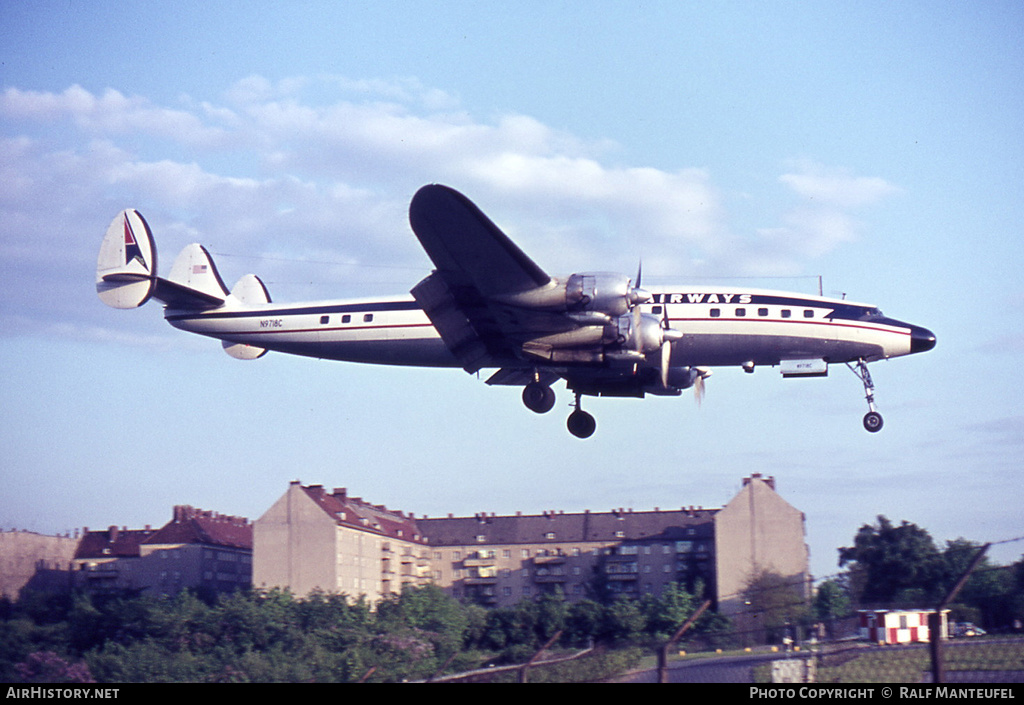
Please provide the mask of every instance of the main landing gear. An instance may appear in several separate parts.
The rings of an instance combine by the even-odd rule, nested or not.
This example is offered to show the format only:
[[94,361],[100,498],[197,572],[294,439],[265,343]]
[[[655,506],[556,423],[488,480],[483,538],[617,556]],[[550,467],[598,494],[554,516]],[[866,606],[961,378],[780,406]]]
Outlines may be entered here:
[[574,406],[575,408],[568,418],[567,425],[569,432],[576,437],[583,439],[590,437],[596,431],[596,421],[593,416],[582,409],[580,399],[580,394],[576,392]]
[[[540,381],[536,380],[524,386],[522,395],[523,403],[527,408],[536,413],[546,413],[552,409],[556,400],[556,394],[551,388]],[[574,410],[567,419],[567,427],[571,434],[582,439],[590,437],[596,431],[596,421],[592,415],[582,410],[580,400],[581,396],[578,392],[575,396]]]
[[883,426],[883,419],[880,413],[876,409],[874,401],[874,385],[866,363],[864,359],[859,359],[854,367],[851,363],[846,363],[849,368],[861,379],[865,390],[865,396],[869,409],[868,413],[864,416],[863,421],[864,428],[868,431],[874,433],[879,431]]
[[538,381],[533,381],[525,386],[522,395],[523,403],[527,408],[536,413],[546,413],[552,409],[556,400],[556,394],[550,387]]

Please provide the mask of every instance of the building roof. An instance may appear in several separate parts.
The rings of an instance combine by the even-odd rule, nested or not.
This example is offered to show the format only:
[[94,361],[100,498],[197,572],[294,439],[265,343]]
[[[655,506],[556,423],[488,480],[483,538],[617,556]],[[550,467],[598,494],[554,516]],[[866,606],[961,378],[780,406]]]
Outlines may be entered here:
[[251,550],[253,545],[253,525],[245,518],[225,515],[184,505],[174,506],[172,520],[157,531],[147,526],[143,529],[130,529],[111,526],[107,530],[89,531],[87,527],[83,531],[74,558],[79,559],[92,558],[139,557],[141,545],[200,544]]
[[537,515],[496,516],[492,514],[479,514],[473,517],[424,518],[417,521],[432,545],[512,544],[541,543],[547,541],[569,542],[683,540],[710,535],[713,517],[717,509],[686,508],[678,510],[633,511],[620,509],[609,512],[589,512],[576,513],[548,512]]
[[107,530],[90,531],[85,527],[74,556],[75,559],[95,558],[138,557],[140,553],[139,545],[155,533],[151,528],[130,530],[111,525]]
[[470,517],[420,518],[349,496],[345,488],[336,488],[330,493],[321,484],[302,486],[300,481],[292,481],[292,485],[302,490],[313,502],[339,525],[413,542],[446,545],[541,543],[547,541],[573,542],[662,540],[667,541],[683,540],[711,536],[713,517],[720,510],[692,507],[675,510],[634,511],[623,509],[601,512],[564,513],[551,511],[536,515],[521,514],[502,516],[483,513]]
[[349,497],[345,488],[336,488],[329,494],[322,485],[303,486],[294,481],[292,485],[299,485],[306,495],[311,499],[339,525],[413,542],[425,542],[415,519],[411,516],[400,511],[387,509],[384,505],[375,505],[364,501],[357,497]]
[[172,520],[143,541],[147,545],[182,544],[201,544],[251,550],[253,545],[253,526],[246,518],[222,514],[185,505],[179,505],[174,507]]

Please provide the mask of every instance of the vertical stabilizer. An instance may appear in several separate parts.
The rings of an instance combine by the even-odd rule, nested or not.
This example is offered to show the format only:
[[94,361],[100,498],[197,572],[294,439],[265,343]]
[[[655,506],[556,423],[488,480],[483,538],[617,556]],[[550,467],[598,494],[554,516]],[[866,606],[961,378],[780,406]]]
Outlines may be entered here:
[[193,291],[221,300],[227,297],[229,293],[221,278],[215,265],[207,250],[201,244],[191,244],[184,248],[177,257],[167,278],[172,283]]
[[111,223],[102,242],[97,262],[96,287],[100,299],[110,307],[126,309],[142,306],[152,295],[156,286],[157,254],[155,245],[149,226],[141,215],[133,208],[120,213]]
[[[244,305],[257,305],[271,303],[271,298],[265,285],[259,277],[253,274],[247,274],[237,282],[231,292],[231,296]],[[242,343],[235,343],[225,340],[222,344],[225,351],[234,358],[244,360],[252,360],[263,356],[268,351],[264,348]]]

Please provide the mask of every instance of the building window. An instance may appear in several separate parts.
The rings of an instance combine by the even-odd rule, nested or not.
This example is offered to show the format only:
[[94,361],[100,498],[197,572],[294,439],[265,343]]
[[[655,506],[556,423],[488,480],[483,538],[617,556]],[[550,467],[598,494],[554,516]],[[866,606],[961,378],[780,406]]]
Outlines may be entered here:
[[550,540],[554,540],[555,538],[555,533],[553,532],[547,532],[545,535],[545,539]]

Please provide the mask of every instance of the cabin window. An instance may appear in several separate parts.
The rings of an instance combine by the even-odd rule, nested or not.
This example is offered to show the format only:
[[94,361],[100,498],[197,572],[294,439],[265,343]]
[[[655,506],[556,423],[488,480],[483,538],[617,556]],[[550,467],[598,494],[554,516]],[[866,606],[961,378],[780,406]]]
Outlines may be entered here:
[[342,322],[343,324],[347,324],[351,322],[351,315],[345,313],[342,317]]
[[329,316],[325,315],[320,317],[320,323],[323,324],[327,324],[329,321]]
[[368,323],[373,321],[373,314],[367,313],[369,314],[364,314],[363,319],[363,321]]
[[746,309],[744,308],[739,308],[735,309],[735,315],[738,317],[744,317],[746,314]]
[[803,312],[803,316],[806,318],[813,318],[814,316],[814,310],[812,309],[805,309]]
[[769,312],[767,308],[759,308],[758,311],[758,316],[764,317],[768,316]]
[[791,316],[791,310],[787,309],[783,309],[781,312],[781,317],[784,318],[790,318]]
[[712,308],[711,310],[710,308],[710,317],[711,317],[715,318],[720,317],[721,313],[720,309],[716,308]]
[[657,315],[662,313],[662,307],[660,306],[654,306],[652,309],[652,313]]

